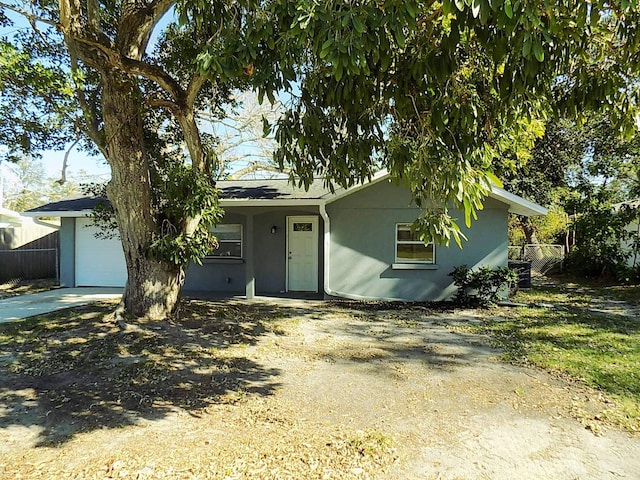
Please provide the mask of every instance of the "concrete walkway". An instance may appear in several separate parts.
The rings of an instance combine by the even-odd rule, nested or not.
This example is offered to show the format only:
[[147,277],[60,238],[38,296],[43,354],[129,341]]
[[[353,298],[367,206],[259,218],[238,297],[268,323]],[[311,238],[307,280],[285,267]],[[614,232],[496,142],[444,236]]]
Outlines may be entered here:
[[32,294],[27,294],[8,298],[0,299],[0,323],[18,320],[63,309],[85,305],[98,301],[108,299],[116,299],[121,297],[123,288],[116,288],[96,287],[94,288],[87,287],[83,288],[63,288]]

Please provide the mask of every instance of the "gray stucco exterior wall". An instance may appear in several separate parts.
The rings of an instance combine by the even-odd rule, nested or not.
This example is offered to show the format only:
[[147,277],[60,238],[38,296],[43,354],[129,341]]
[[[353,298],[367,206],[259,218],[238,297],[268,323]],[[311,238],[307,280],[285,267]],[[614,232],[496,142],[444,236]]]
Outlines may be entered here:
[[[243,249],[253,248],[255,283],[256,294],[278,294],[286,291],[286,263],[287,259],[286,242],[287,216],[306,215],[320,215],[317,207],[228,207],[222,223],[229,224],[241,224],[243,228]],[[215,292],[237,294],[245,294],[246,256],[246,249],[242,259],[205,258],[202,265],[190,265],[186,271],[185,290],[197,292]],[[318,244],[319,248],[318,269],[319,273],[318,283],[320,292],[323,282],[323,246],[322,242],[323,228],[323,221],[319,218]],[[254,241],[252,246],[246,241],[245,230],[248,216],[253,216]],[[276,233],[271,233],[272,227],[276,227]]]
[[[239,259],[206,258],[202,260],[202,265],[192,264],[187,268],[185,276],[185,285],[183,289],[198,292],[220,292],[238,294],[244,293],[245,289],[245,264],[243,260]],[[241,224],[243,229],[243,237],[246,229],[246,223],[245,216],[231,213],[227,213],[224,218],[223,223],[228,224]],[[247,248],[246,244],[243,244],[243,249]]]
[[[255,279],[255,290],[257,294],[279,294],[286,291],[287,233],[287,216],[318,216],[318,286],[321,293],[323,282],[323,223],[317,206],[299,207],[245,207],[227,208],[223,223],[230,224],[241,224],[243,228],[243,259],[230,259],[209,257],[202,260],[202,265],[192,264],[186,269],[184,291],[230,294],[245,294],[248,252],[252,251]],[[61,221],[60,234],[60,281],[63,286],[72,287],[76,286],[76,217],[62,217]],[[246,233],[247,220],[249,216],[253,216],[254,240],[253,245],[249,242]],[[95,250],[100,251],[100,239],[95,239]],[[275,233],[271,233],[272,227],[276,227]]]
[[[325,239],[321,209],[318,205],[266,206],[227,206],[223,223],[243,225],[243,259],[205,258],[202,265],[190,265],[186,272],[185,291],[243,295],[248,292],[247,266],[253,257],[255,294],[283,294],[287,289],[287,216],[318,216],[318,287],[321,294],[325,285],[325,294],[353,298],[416,301],[449,299],[455,292],[449,273],[457,266],[465,264],[471,267],[486,266],[507,266],[507,235],[508,205],[497,200],[487,199],[477,221],[473,222],[471,229],[462,228],[468,239],[461,250],[456,246],[435,246],[435,265],[411,264],[395,265],[395,239],[397,223],[412,223],[421,211],[411,205],[409,192],[404,188],[383,180],[327,204],[326,208],[331,230]],[[76,286],[76,218],[62,217],[60,232],[60,283],[65,286]],[[247,231],[248,218],[253,225],[253,244],[248,240]],[[325,254],[325,241],[328,241],[329,252]],[[457,213],[458,217],[463,224],[463,213]],[[329,277],[326,282],[323,275],[328,271]],[[98,242],[95,251],[101,251]],[[328,263],[325,270],[325,255]]]
[[[387,181],[382,181],[329,204],[327,208],[331,223],[329,266],[329,286],[332,294],[354,298],[417,301],[441,300],[450,298],[456,291],[449,273],[457,266],[466,264],[470,267],[486,266],[507,266],[507,237],[508,205],[492,199],[487,199],[484,210],[478,213],[478,220],[473,222],[471,229],[462,228],[468,239],[461,251],[456,244],[449,247],[435,245],[435,265],[415,265],[415,269],[394,269],[396,223],[413,223],[421,211],[410,205],[410,196],[408,190]],[[464,217],[462,213],[454,214],[464,226]]]
[[59,264],[60,285],[66,287],[75,287],[75,238],[76,218],[70,218],[62,217],[59,232],[59,243],[60,253],[59,257],[60,265]]

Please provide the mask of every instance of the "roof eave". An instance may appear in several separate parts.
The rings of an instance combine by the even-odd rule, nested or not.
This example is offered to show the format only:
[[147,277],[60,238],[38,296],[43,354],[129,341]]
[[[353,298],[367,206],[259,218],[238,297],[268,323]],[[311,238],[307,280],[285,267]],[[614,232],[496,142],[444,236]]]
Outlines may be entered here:
[[[497,186],[492,186],[492,190],[489,194],[490,197],[503,202],[509,205],[509,212],[512,213],[525,216],[533,216],[546,215],[549,210],[533,202],[527,200],[517,195],[511,193]],[[392,178],[387,170],[383,169],[373,176],[370,182],[363,183],[341,191],[327,198],[327,204],[349,195],[387,179]]]
[[331,203],[340,199],[344,197],[352,194],[365,188],[367,188],[391,177],[391,176],[386,169],[382,169],[372,176],[371,180],[345,189],[341,189],[333,194],[329,193],[326,195],[324,197],[327,203]]
[[[220,199],[220,206],[225,207],[275,207],[304,206],[316,206],[325,205],[363,189],[390,178],[390,174],[384,169],[372,177],[371,181],[351,187],[322,198],[295,198],[291,199],[275,198],[268,199],[253,198],[249,199],[243,198]],[[547,215],[548,209],[509,192],[497,186],[493,186],[489,196],[508,205],[511,213],[527,216]],[[58,217],[62,218],[83,217],[90,216],[93,210],[89,209],[78,210],[36,211],[23,212],[23,216],[36,218],[41,217]]]
[[273,206],[318,206],[326,203],[326,199],[220,199],[219,206],[226,207],[232,207]]
[[18,212],[2,207],[0,207],[0,215],[16,219],[20,219],[23,215]]
[[93,210],[77,210],[73,211],[32,211],[24,212],[24,216],[35,218],[48,217],[70,218],[75,217],[84,217],[88,216],[92,214]]
[[545,215],[548,213],[548,209],[509,192],[497,186],[492,186],[492,190],[489,194],[490,197],[508,204],[510,213],[526,216],[536,216]]

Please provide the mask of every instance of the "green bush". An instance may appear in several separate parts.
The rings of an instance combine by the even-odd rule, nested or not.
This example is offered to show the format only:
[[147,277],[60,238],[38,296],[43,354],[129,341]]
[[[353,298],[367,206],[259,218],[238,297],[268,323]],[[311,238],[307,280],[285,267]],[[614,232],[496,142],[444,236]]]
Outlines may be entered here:
[[449,275],[454,279],[454,284],[459,288],[453,300],[464,305],[482,305],[484,306],[497,303],[500,299],[500,292],[517,284],[518,278],[517,272],[506,267],[499,267],[496,269],[486,266],[482,266],[475,270],[471,270],[467,265],[457,266]]

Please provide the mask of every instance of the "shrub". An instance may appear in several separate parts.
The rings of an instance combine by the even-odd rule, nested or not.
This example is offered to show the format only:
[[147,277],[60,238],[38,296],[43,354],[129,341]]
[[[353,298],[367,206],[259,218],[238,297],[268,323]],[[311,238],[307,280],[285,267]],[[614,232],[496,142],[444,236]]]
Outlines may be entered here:
[[471,270],[467,265],[457,266],[449,275],[453,278],[454,284],[459,288],[453,299],[459,303],[465,305],[473,304],[478,305],[487,305],[497,303],[500,298],[500,292],[517,284],[518,278],[517,272],[506,267],[499,267],[496,269],[486,266],[482,266],[475,270]]

